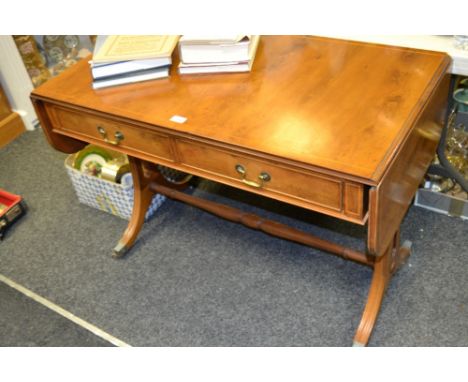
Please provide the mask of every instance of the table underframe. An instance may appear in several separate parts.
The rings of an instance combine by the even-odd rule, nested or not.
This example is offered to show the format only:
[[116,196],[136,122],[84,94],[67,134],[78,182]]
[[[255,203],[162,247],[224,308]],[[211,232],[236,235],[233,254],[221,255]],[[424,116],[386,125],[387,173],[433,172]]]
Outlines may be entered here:
[[372,268],[373,274],[364,310],[353,340],[353,346],[366,346],[369,340],[377,319],[386,289],[393,275],[405,261],[411,252],[411,243],[407,242],[400,246],[400,229],[395,233],[391,243],[381,256],[376,256],[354,250],[309,234],[288,226],[284,224],[262,218],[254,214],[244,212],[238,209],[190,195],[180,191],[184,186],[171,183],[166,180],[154,166],[145,166],[145,161],[129,156],[130,166],[134,181],[134,204],[131,218],[127,227],[113,252],[113,257],[120,258],[126,254],[136,240],[144,222],[145,215],[155,193],[192,205],[217,216],[278,237],[313,247]]

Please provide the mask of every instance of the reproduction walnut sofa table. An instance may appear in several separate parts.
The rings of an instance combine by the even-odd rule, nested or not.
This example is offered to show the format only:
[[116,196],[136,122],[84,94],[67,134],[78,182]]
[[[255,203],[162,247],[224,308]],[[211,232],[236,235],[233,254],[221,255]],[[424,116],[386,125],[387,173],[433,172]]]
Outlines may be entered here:
[[[386,288],[392,275],[410,252],[410,244],[400,246],[400,224],[423,176],[433,157],[444,121],[449,82],[447,71],[451,59],[443,53],[323,38],[294,36],[271,36],[261,38],[252,72],[246,73],[179,76],[176,69],[178,62],[175,56],[170,78],[93,91],[88,63],[85,59],[35,90],[31,96],[47,139],[54,148],[66,153],[76,152],[89,143],[128,153],[135,186],[135,199],[132,218],[113,254],[121,257],[133,244],[144,221],[145,212],[154,193],[160,193],[261,231],[320,249],[374,268],[367,302],[354,339],[354,345],[366,345],[375,323]],[[187,194],[164,180],[154,164],[159,164],[347,221],[367,226],[367,252],[363,253],[321,239],[269,220]]]

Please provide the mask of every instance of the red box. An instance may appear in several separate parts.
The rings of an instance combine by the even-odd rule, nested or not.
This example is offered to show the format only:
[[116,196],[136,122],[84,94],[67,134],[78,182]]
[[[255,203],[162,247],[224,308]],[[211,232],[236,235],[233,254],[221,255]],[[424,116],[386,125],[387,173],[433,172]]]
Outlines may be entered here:
[[10,228],[12,224],[25,214],[26,210],[26,207],[22,197],[18,195],[12,194],[0,189],[0,240],[2,240],[8,228]]

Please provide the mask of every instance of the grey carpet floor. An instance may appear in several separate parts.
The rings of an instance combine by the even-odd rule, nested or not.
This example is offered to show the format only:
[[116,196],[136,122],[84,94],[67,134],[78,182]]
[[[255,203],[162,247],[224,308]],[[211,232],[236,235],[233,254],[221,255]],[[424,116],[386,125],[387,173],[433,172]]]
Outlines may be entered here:
[[10,287],[0,282],[0,347],[13,346],[18,347],[43,346],[52,347],[104,347],[113,346],[108,342],[100,338],[69,320],[59,315],[48,308],[36,302]]
[[[63,165],[65,157],[48,146],[40,131],[27,133],[0,151],[0,187],[22,195],[29,206],[28,214],[17,223],[0,245],[0,273],[25,286],[120,339],[135,346],[350,346],[366,300],[372,270],[310,248],[275,238],[220,219],[197,209],[174,201],[167,201],[144,227],[136,245],[126,258],[119,260],[110,258],[111,250],[127,225],[124,220],[79,204]],[[468,223],[411,206],[402,226],[402,239],[413,240],[413,253],[408,264],[394,276],[388,290],[369,346],[468,346]],[[363,249],[365,229],[207,182],[200,182],[188,192],[243,208],[359,249]]]

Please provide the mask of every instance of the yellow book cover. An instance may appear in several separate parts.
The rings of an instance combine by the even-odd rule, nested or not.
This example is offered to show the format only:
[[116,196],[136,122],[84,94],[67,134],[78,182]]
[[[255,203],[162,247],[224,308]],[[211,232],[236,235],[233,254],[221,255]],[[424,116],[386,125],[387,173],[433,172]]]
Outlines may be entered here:
[[179,36],[169,35],[109,35],[98,50],[94,53],[93,62],[103,62],[122,61],[163,57],[170,57],[178,41]]

